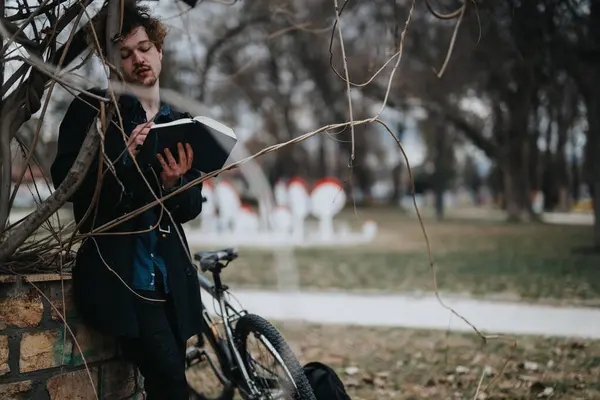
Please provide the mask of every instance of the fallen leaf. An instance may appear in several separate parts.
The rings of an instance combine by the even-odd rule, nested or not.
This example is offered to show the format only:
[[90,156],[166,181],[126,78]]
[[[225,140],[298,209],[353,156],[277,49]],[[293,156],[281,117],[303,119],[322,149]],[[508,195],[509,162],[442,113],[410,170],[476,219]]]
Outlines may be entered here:
[[369,375],[365,375],[362,377],[362,381],[367,384],[372,385],[373,385],[374,381],[373,377]]
[[528,361],[524,361],[526,362],[520,364],[519,366],[522,370],[523,369],[530,371],[534,371],[538,370],[539,366],[539,364],[535,362]]
[[469,372],[470,372],[470,370],[469,368],[464,366],[459,365],[455,368],[455,372],[458,374],[465,374]]
[[359,368],[354,366],[350,366],[346,368],[345,371],[346,374],[351,376],[356,374],[359,370]]
[[528,375],[519,375],[518,378],[519,380],[527,382],[537,382],[538,380],[538,378],[534,376]]
[[554,389],[551,387],[547,387],[536,397],[540,398],[551,397],[554,393]]
[[353,378],[349,378],[344,381],[345,386],[349,387],[359,387],[360,385],[359,381],[357,379]]
[[377,388],[381,389],[385,388],[386,384],[386,380],[383,378],[376,376],[374,379],[374,384]]
[[562,350],[561,349],[557,347],[558,348],[555,348],[553,349],[553,353],[558,356],[560,356],[562,354]]
[[485,392],[480,392],[477,396],[477,400],[487,400],[488,396]]
[[579,350],[583,349],[587,347],[587,344],[582,342],[576,341],[578,342],[575,342],[571,343],[571,349]]
[[389,371],[381,371],[377,373],[376,376],[381,378],[383,379],[387,379],[389,377],[390,373]]

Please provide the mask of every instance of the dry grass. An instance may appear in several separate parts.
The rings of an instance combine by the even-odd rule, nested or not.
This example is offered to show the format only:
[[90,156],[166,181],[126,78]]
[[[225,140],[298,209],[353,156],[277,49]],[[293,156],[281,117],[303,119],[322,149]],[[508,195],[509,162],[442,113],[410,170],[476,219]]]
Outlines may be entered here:
[[515,340],[492,341],[484,345],[479,337],[471,334],[392,328],[371,328],[352,326],[289,325],[280,323],[279,327],[302,363],[317,360],[328,363],[336,369],[347,386],[353,399],[473,399],[480,379],[484,374],[479,399],[522,399],[537,398],[542,391],[564,400],[600,398],[600,386],[597,379],[600,374],[600,341],[580,341],[564,339],[532,337],[519,337],[515,347]]
[[[600,374],[600,341],[589,341],[534,337],[522,337],[484,343],[473,334],[393,328],[370,328],[355,326],[322,326],[280,322],[276,324],[302,364],[312,361],[321,361],[333,367],[339,374],[353,400],[375,400],[394,399],[405,400],[428,399],[474,399],[479,382],[483,378],[477,399],[483,400],[500,399],[527,399],[550,398],[567,400],[600,398],[600,385],[597,378]],[[195,379],[199,382],[203,378],[197,375]]]
[[[426,227],[437,269],[439,291],[470,294],[479,297],[509,298],[550,303],[589,304],[600,304],[600,256],[575,253],[574,248],[589,243],[592,231],[588,228],[536,224],[516,225],[491,221],[446,221],[440,223],[427,219]],[[368,213],[362,211],[358,217],[348,212],[343,218],[355,227],[367,219],[377,220],[380,229],[377,239],[368,245],[332,248],[315,248],[297,249],[294,253],[301,289],[307,290],[380,291],[396,292],[403,291],[433,291],[432,277],[424,238],[418,220],[389,210]],[[275,288],[277,284],[275,257],[272,251],[243,248],[238,259],[223,272],[223,279],[235,288]]]

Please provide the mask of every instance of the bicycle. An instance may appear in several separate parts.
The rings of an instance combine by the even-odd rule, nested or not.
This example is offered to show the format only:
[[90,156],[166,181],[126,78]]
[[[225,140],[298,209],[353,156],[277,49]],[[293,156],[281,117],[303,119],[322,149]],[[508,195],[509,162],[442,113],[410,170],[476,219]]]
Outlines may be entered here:
[[[192,398],[200,400],[233,400],[236,389],[244,400],[282,399],[305,400],[317,400],[298,360],[279,332],[270,322],[258,315],[249,313],[240,306],[238,310],[224,297],[229,291],[228,286],[222,283],[221,272],[232,261],[239,256],[235,249],[229,248],[216,251],[199,251],[194,254],[194,260],[200,263],[201,272],[212,272],[214,285],[204,275],[198,273],[201,288],[207,292],[218,302],[220,322],[212,319],[202,301],[203,331],[198,334],[198,343],[189,345],[186,352],[186,369],[189,373],[194,366],[210,367],[220,383],[216,389],[217,393],[208,392],[208,387],[194,388],[188,377],[188,384],[192,393]],[[259,375],[255,361],[248,351],[248,344],[251,334],[256,335],[281,366],[285,376],[283,382]],[[260,367],[269,373],[269,368]],[[219,331],[220,324],[224,332]]]

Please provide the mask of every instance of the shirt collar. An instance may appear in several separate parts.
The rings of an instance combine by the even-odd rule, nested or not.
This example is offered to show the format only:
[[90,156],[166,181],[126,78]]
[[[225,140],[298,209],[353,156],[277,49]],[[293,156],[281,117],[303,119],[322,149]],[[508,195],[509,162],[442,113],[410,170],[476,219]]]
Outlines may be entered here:
[[[131,110],[135,109],[136,107],[143,108],[139,100],[136,96],[127,93],[121,95],[120,100],[121,105]],[[161,100],[159,107],[159,111],[155,118],[155,120],[162,117],[171,117],[172,119],[176,118],[173,111],[169,104],[168,104]]]

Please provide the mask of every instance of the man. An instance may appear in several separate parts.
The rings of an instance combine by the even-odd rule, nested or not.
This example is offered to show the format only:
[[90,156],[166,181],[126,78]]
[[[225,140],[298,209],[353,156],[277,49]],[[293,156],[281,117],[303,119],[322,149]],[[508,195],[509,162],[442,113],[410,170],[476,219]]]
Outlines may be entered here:
[[[185,344],[187,339],[201,331],[201,313],[199,284],[181,225],[198,216],[202,208],[201,184],[189,188],[164,201],[164,208],[159,205],[104,232],[95,234],[91,231],[158,198],[199,177],[201,173],[190,168],[193,152],[189,146],[180,143],[177,162],[170,152],[157,155],[163,168],[159,174],[148,168],[143,170],[145,181],[133,161],[152,124],[171,121],[185,116],[160,101],[159,84],[165,28],[158,20],[148,15],[146,7],[125,5],[123,25],[118,44],[120,48],[120,69],[124,79],[138,95],[121,95],[119,109],[106,132],[103,153],[99,151],[83,182],[71,199],[79,232],[89,234],[81,244],[73,271],[73,284],[75,304],[87,323],[102,333],[116,337],[124,355],[136,365],[145,379],[144,384],[148,399],[188,399],[185,372]],[[56,187],[64,180],[78,153],[82,143],[98,112],[99,101],[84,95],[71,103],[60,126],[57,154],[51,169],[53,182]],[[101,11],[94,23],[98,38],[104,37],[105,11]],[[95,194],[99,173],[102,178],[101,190]],[[92,92],[110,97],[105,90],[93,89]],[[125,139],[119,127],[120,120],[124,125]]]

